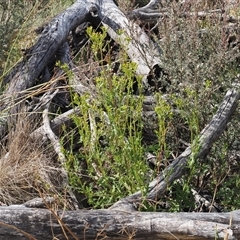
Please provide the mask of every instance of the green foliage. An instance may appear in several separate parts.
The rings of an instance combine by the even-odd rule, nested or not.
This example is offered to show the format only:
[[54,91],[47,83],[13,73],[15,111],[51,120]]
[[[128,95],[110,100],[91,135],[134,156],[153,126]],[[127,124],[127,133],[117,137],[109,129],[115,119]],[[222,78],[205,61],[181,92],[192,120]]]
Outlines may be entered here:
[[[75,170],[78,161],[86,161],[87,167],[87,175],[92,181],[89,186],[83,183],[79,183],[82,188],[76,189],[87,195],[89,204],[97,208],[101,207],[106,207],[122,197],[143,189],[145,185],[145,177],[146,167],[143,158],[143,151],[141,143],[141,114],[142,98],[133,99],[129,93],[125,91],[126,86],[130,90],[131,79],[126,75],[119,77],[110,76],[107,72],[100,77],[96,79],[97,92],[101,93],[97,101],[89,101],[88,96],[79,97],[74,95],[74,103],[78,105],[81,110],[81,117],[76,116],[73,118],[78,128],[80,139],[81,148],[78,157],[72,163]],[[127,64],[132,68],[132,63],[126,63],[125,68]],[[78,168],[77,172],[81,171]],[[82,181],[80,176],[79,181]],[[94,191],[94,185],[96,190]]]
[[[146,183],[147,169],[143,159],[146,148],[142,143],[142,96],[132,97],[133,80],[135,73],[136,65],[128,61],[124,53],[121,53],[121,75],[116,75],[111,72],[111,62],[109,61],[99,77],[95,78],[96,90],[98,94],[97,99],[93,99],[88,96],[73,95],[73,101],[81,110],[81,116],[73,118],[77,126],[80,138],[79,143],[81,147],[77,154],[70,150],[67,154],[69,159],[67,166],[72,186],[80,193],[86,196],[90,205],[96,208],[106,207],[123,197],[139,190],[146,191]],[[153,150],[159,156],[158,163],[161,168],[157,169],[157,173],[162,170],[162,165],[166,167],[170,164],[170,160],[178,150],[178,145],[174,146],[172,142],[172,137],[176,137],[172,127],[180,127],[174,123],[180,120],[187,132],[183,136],[192,148],[193,153],[198,151],[199,145],[197,137],[203,125],[207,123],[212,114],[212,108],[207,118],[202,110],[203,104],[216,99],[205,99],[213,93],[213,80],[206,79],[201,85],[191,82],[183,85],[177,94],[170,89],[170,94],[165,96],[159,93],[155,95],[156,103],[155,111],[158,121],[156,134],[158,138],[157,145],[146,147]],[[216,164],[211,161],[209,163],[197,162],[194,153],[192,158],[188,162],[188,173],[179,183],[175,183],[169,190],[167,199],[171,206],[169,211],[182,211],[194,209],[191,188],[198,188],[196,179],[202,177],[209,169],[211,164]],[[106,29],[102,28],[100,33],[94,32],[91,27],[87,31],[92,44],[91,46],[94,57],[101,64],[109,44],[104,41],[106,37]],[[158,202],[156,205],[146,203],[142,209],[157,209]],[[213,184],[209,189],[214,192],[216,185]],[[137,79],[139,87],[142,80]]]
[[193,195],[191,191],[191,186],[188,181],[184,183],[184,180],[180,181],[182,182],[176,181],[170,189],[169,191],[168,198],[170,205],[169,211],[172,212],[178,212],[193,211],[195,207],[195,203]]
[[158,146],[157,150],[160,154],[160,156],[165,156],[159,158],[159,164],[163,164],[165,167],[169,164],[167,160],[171,154],[171,150],[170,150],[168,145],[167,144],[167,135],[169,131],[169,127],[170,128],[173,115],[172,108],[170,104],[165,100],[161,94],[156,94],[155,99],[156,97],[156,104],[155,111],[157,115],[158,121],[158,129],[156,132],[158,139]]
[[16,57],[16,52],[12,50],[14,50],[13,44],[19,36],[20,35],[20,31],[27,17],[28,11],[30,9],[26,9],[22,1],[4,1],[0,2],[0,15],[1,19],[0,24],[0,43],[2,47],[1,46],[0,53],[0,76],[3,71],[3,70],[5,63],[10,55],[9,54],[8,52],[10,48],[11,56],[12,58]]
[[100,32],[94,31],[92,27],[88,27],[86,32],[88,35],[92,43],[91,48],[96,59],[97,60],[102,61],[103,59],[103,53],[105,52],[108,45],[105,42],[106,36],[107,38],[107,33],[106,28],[102,27],[101,28],[102,32]]
[[[173,2],[171,6],[174,9],[173,14],[159,24],[157,39],[161,36],[160,48],[163,50],[162,59],[163,68],[167,71],[169,80],[171,84],[168,88],[164,96],[165,100],[169,103],[172,109],[172,117],[168,121],[168,131],[164,135],[167,152],[176,156],[180,155],[179,149],[183,150],[188,146],[192,147],[193,152],[197,152],[199,145],[197,137],[202,129],[208,124],[227,90],[232,87],[232,83],[238,78],[239,70],[239,57],[229,49],[227,43],[228,36],[226,34],[225,23],[215,19],[207,18],[203,21],[195,18],[181,19],[178,17],[182,10]],[[239,169],[239,165],[235,161],[231,160],[234,151],[239,152],[239,147],[233,151],[233,144],[239,137],[239,124],[235,115],[224,135],[215,143],[209,154],[202,159],[197,159],[194,157],[188,161],[188,170],[185,176],[181,180],[182,194],[180,198],[170,198],[172,201],[172,206],[177,206],[176,209],[181,205],[180,199],[187,195],[184,190],[191,187],[200,192],[206,192],[213,197],[213,201],[222,202],[227,209],[232,210],[234,207],[239,208],[239,202],[236,195],[238,187],[239,176],[234,169]]]
[[[101,72],[100,76],[95,79],[98,95],[97,99],[92,99],[87,95],[83,96],[73,95],[73,103],[78,106],[81,111],[81,116],[72,116],[78,130],[80,138],[79,143],[81,146],[78,154],[71,152],[67,152],[68,160],[66,168],[68,170],[70,182],[73,188],[87,197],[89,204],[95,208],[103,208],[109,206],[121,198],[140,190],[143,191],[146,187],[146,175],[147,167],[144,158],[144,153],[142,143],[142,106],[143,96],[132,97],[132,89],[136,68],[136,64],[130,62],[125,59],[121,59],[121,69],[122,75],[118,76],[112,73],[110,69],[106,69]],[[94,54],[101,51],[103,47],[103,41],[105,37],[104,28],[102,34],[93,33],[92,28],[87,31],[93,43],[92,48]],[[86,170],[81,169],[81,162],[85,162]],[[139,87],[141,86],[141,78],[137,79]],[[85,170],[84,176],[82,175]]]

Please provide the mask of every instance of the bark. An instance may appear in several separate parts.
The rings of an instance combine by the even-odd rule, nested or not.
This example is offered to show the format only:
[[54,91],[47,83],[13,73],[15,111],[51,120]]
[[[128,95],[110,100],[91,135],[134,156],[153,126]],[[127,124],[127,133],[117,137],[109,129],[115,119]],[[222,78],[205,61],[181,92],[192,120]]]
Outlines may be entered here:
[[[66,159],[64,154],[62,150],[62,147],[60,143],[60,139],[56,136],[52,130],[50,125],[50,121],[48,116],[49,112],[50,101],[48,101],[43,112],[43,129],[51,143],[55,151],[58,156],[58,159],[61,165],[61,173],[63,177],[62,184],[63,187],[66,188],[68,193],[71,198],[73,204],[76,210],[77,208],[78,210],[78,202],[70,187],[69,186],[68,174],[64,167],[66,163]],[[55,90],[53,85],[52,91],[46,96],[50,99],[51,99],[55,96],[59,89]]]
[[[8,240],[19,239],[36,239],[40,240],[51,239],[55,237],[59,239],[118,239],[163,239],[161,240],[176,239],[201,240],[206,239],[210,240],[219,239],[240,239],[240,211],[235,211],[228,213],[174,213],[132,212],[104,210],[60,211],[49,210],[47,209],[27,208],[23,206],[13,206],[9,207],[0,207],[0,239]],[[26,233],[32,236],[32,238],[27,238]]]
[[108,28],[108,33],[112,39],[113,39],[118,43],[125,48],[128,55],[133,62],[137,63],[137,74],[143,76],[143,81],[146,86],[147,84],[147,78],[149,74],[153,71],[156,66],[160,64],[161,50],[156,46],[145,32],[136,24],[128,19],[112,0],[107,0],[99,4],[100,9],[99,16],[104,25]]
[[[151,23],[157,23],[163,18],[167,18],[171,16],[172,14],[173,13],[168,10],[170,9],[165,7],[161,0],[154,0],[149,2],[146,6],[133,10],[128,16],[132,19],[139,20],[144,24],[146,24],[146,22]],[[187,8],[192,5],[188,2],[186,5],[183,0],[182,4],[184,10],[183,12],[175,13],[174,11],[174,14],[178,14],[178,17],[183,18],[196,17],[202,20],[209,18],[220,19],[218,20],[224,21],[230,23],[235,23],[239,22],[240,18],[236,17],[226,14],[231,3],[227,3],[224,7],[224,9],[216,9],[212,10],[195,12],[195,11],[192,12],[186,9],[185,9],[184,5],[188,6]]]

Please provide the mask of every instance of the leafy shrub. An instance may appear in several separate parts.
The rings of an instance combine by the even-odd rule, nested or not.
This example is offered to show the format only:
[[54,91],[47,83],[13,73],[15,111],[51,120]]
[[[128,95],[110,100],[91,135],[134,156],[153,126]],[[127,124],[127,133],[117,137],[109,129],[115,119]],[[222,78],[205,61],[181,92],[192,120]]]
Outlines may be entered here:
[[[95,78],[96,84],[96,91],[98,95],[96,99],[90,99],[88,95],[84,96],[73,95],[73,102],[78,106],[81,111],[81,116],[74,116],[73,119],[77,126],[80,138],[79,143],[81,146],[77,155],[72,152],[67,152],[68,159],[67,166],[71,183],[75,190],[86,196],[90,205],[96,208],[103,208],[109,206],[121,198],[140,190],[145,190],[146,186],[146,176],[147,166],[144,160],[144,155],[141,132],[142,124],[141,114],[143,97],[141,95],[134,98],[132,95],[133,90],[132,88],[136,69],[136,65],[126,60],[123,53],[121,60],[121,76],[114,75],[110,68],[102,71],[99,77]],[[96,33],[90,28],[88,33],[92,42],[92,50],[97,59],[100,51],[100,57],[103,47],[103,41],[106,36],[106,29],[102,29],[103,33]],[[138,79],[139,87],[142,79]],[[81,165],[85,167],[87,169],[81,169]]]

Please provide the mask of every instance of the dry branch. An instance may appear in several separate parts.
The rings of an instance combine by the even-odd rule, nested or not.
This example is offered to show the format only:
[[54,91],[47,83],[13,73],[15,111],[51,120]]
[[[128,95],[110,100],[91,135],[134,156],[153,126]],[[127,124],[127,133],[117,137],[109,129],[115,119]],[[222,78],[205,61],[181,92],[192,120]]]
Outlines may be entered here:
[[[89,240],[94,239],[137,239],[141,240],[150,239],[158,239],[167,240],[171,239],[206,240],[222,239],[228,235],[228,240],[235,240],[240,238],[240,211],[235,211],[228,213],[164,213],[130,212],[107,210],[60,211],[54,212],[60,219],[55,218],[52,212],[46,209],[27,208],[22,206],[13,206],[9,207],[0,207],[0,239],[9,240],[22,239],[27,239],[21,232],[15,229],[18,228],[39,240],[52,239],[55,237],[59,239],[66,239],[63,233],[62,227],[69,239],[73,239],[72,235],[75,234],[80,239],[85,239]],[[1,224],[1,222],[14,226],[14,228],[7,227]]]
[[[62,149],[59,138],[55,135],[51,128],[50,123],[49,117],[48,116],[49,112],[50,100],[49,100],[43,112],[43,127],[44,131],[48,137],[55,151],[58,156],[58,160],[60,161],[61,169],[61,173],[63,178],[63,182],[62,184],[64,189],[65,187],[67,191],[70,196],[72,201],[75,208],[76,209],[78,209],[78,202],[75,196],[69,187],[68,174],[64,168],[66,161],[65,155],[63,154]],[[47,97],[49,99],[51,99],[57,94],[58,90],[58,89],[51,93],[51,91]]]
[[[151,23],[156,23],[163,18],[167,18],[171,16],[172,14],[173,13],[169,11],[169,9],[164,8],[163,4],[158,0],[154,0],[149,2],[146,6],[139,8],[136,9],[129,13],[129,17],[132,19],[139,20],[143,23],[145,24],[146,22]],[[229,8],[230,3],[229,3],[222,9],[214,9],[212,10],[191,12],[186,10],[182,12],[178,13],[173,12],[180,18],[187,18],[192,17],[196,18],[196,17],[203,20],[207,18],[219,19],[220,21],[224,21],[230,23],[235,23],[239,22],[240,18],[229,15],[226,12],[227,8]]]

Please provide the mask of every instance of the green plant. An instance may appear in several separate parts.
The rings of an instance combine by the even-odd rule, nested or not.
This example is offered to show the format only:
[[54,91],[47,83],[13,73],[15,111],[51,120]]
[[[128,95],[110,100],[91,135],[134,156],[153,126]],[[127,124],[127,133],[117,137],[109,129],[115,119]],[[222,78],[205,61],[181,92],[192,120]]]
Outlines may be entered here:
[[[155,39],[161,38],[159,45],[163,51],[162,58],[163,68],[167,71],[170,84],[167,89],[164,96],[166,100],[170,105],[172,109],[172,117],[168,121],[168,126],[167,135],[163,134],[168,151],[174,156],[178,156],[186,147],[191,146],[193,151],[197,153],[198,145],[198,141],[197,136],[210,120],[227,89],[231,87],[239,73],[239,60],[237,54],[233,53],[229,47],[228,43],[229,37],[226,31],[226,22],[220,21],[216,18],[207,17],[203,20],[193,17],[179,18],[183,10],[178,3],[173,2],[167,6],[174,10],[169,12],[169,17],[163,20],[158,26],[158,31]],[[235,137],[239,135],[239,123],[234,122],[235,128],[228,129],[211,150],[207,157],[196,160],[194,157],[188,161],[188,170],[185,176],[181,180],[182,187],[193,188],[200,192],[208,192],[217,201],[223,202],[227,205],[237,205],[237,201],[233,201],[237,187],[238,177],[235,173],[232,175],[233,164],[237,170],[239,166],[228,160],[232,153],[232,148],[234,140],[230,140],[225,136],[230,135]],[[190,11],[196,12],[201,10],[202,8],[196,4],[192,4],[188,6]],[[182,193],[182,199],[186,193],[183,188]],[[222,193],[227,189],[228,197]]]
[[[78,191],[86,195],[91,206],[98,207],[108,206],[116,200],[137,190],[135,182],[139,182],[143,192],[146,184],[142,180],[146,177],[147,169],[143,160],[144,152],[148,149],[156,154],[158,162],[155,174],[160,172],[165,167],[187,147],[191,146],[193,152],[197,153],[199,146],[198,137],[201,131],[211,118],[221,100],[223,95],[239,72],[236,59],[229,55],[224,45],[224,23],[207,18],[203,21],[199,21],[193,18],[179,19],[180,13],[163,21],[158,29],[162,39],[160,45],[163,50],[162,63],[171,83],[168,87],[164,95],[159,93],[155,95],[156,104],[155,111],[157,119],[156,141],[152,144],[147,143],[143,146],[142,139],[141,97],[134,98],[132,94],[133,80],[136,66],[127,59],[124,52],[121,52],[120,69],[121,75],[113,74],[111,68],[112,64],[111,60],[105,61],[105,57],[110,48],[105,41],[106,36],[106,29],[102,28],[100,32],[95,33],[91,27],[87,30],[92,46],[93,56],[103,69],[100,75],[95,79],[97,98],[93,99],[88,96],[74,96],[74,102],[81,110],[81,117],[73,118],[79,130],[81,148],[76,156],[75,152],[70,152],[71,165],[70,170],[73,165],[73,184]],[[220,186],[234,185],[237,181],[236,177],[225,185],[223,180],[227,178],[229,163],[224,164],[226,154],[223,149],[225,139],[220,139],[207,158],[197,160],[195,154],[188,162],[188,170],[183,178],[169,189],[165,197],[170,204],[170,211],[190,211],[194,209],[191,188],[197,189],[199,192],[204,191],[210,192],[214,199],[220,198],[218,193]],[[158,202],[149,204],[144,202],[142,209],[158,209]],[[140,179],[136,176],[132,178],[140,170],[142,174]],[[88,168],[83,168],[81,162],[85,162]],[[218,156],[218,163],[211,155]],[[207,28],[205,32],[200,31],[202,27]],[[127,156],[133,156],[131,163]],[[219,170],[220,165],[227,169]],[[174,9],[180,11],[175,4]],[[137,164],[137,159],[142,159]],[[137,79],[141,87],[141,81]],[[221,147],[222,151],[217,150]],[[130,181],[134,186],[130,185]]]
[[156,104],[155,111],[157,116],[158,122],[158,129],[156,132],[158,139],[158,150],[157,148],[158,154],[158,164],[161,165],[168,166],[169,164],[168,160],[171,155],[171,150],[167,144],[167,135],[171,126],[172,116],[173,118],[173,113],[171,105],[165,100],[161,94],[156,94],[155,99],[156,97]]
[[[146,175],[147,167],[144,159],[144,155],[142,143],[142,121],[141,114],[143,97],[139,95],[135,97],[132,96],[133,88],[133,81],[137,81],[140,89],[141,87],[141,79],[134,79],[135,73],[136,65],[125,58],[125,54],[122,55],[120,71],[122,72],[121,76],[115,75],[110,68],[104,68],[99,76],[95,79],[98,95],[96,99],[92,99],[87,95],[81,96],[73,95],[73,103],[78,106],[81,111],[81,116],[72,116],[77,127],[80,138],[79,143],[81,145],[78,154],[71,151],[67,152],[68,161],[66,167],[68,171],[70,183],[75,190],[82,194],[86,195],[89,204],[96,208],[103,208],[109,206],[121,198],[135,192],[146,188]],[[98,52],[100,55],[100,62],[103,56],[102,53],[106,34],[106,30],[102,28],[103,33],[94,33],[92,29],[88,29],[88,33],[93,44],[92,49],[95,57],[99,58]],[[84,162],[86,169],[82,169],[83,164],[80,162]]]

